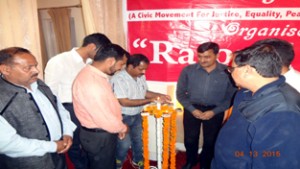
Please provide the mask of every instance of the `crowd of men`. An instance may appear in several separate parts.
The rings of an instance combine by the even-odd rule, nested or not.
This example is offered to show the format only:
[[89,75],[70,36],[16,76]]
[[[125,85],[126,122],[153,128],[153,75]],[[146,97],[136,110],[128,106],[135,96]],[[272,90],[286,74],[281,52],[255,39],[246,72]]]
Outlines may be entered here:
[[[37,60],[29,50],[21,47],[11,47],[0,50],[0,169],[66,169],[66,153],[76,169],[120,169],[127,157],[128,150],[132,148],[132,163],[135,168],[143,168],[142,129],[141,113],[144,105],[154,102],[158,98],[163,103],[171,102],[171,97],[165,94],[149,91],[145,77],[145,73],[150,63],[148,57],[142,54],[130,54],[120,46],[111,42],[104,34],[94,33],[85,37],[81,46],[53,57],[48,62],[45,69],[45,82],[38,78]],[[200,44],[197,49],[198,62],[187,66],[182,70],[178,79],[176,91],[176,97],[183,107],[184,144],[186,149],[186,162],[181,169],[191,169],[200,162],[200,169],[265,169],[276,168],[281,169],[288,168],[295,169],[300,168],[300,150],[298,142],[300,138],[300,73],[290,66],[295,56],[293,44],[281,39],[271,38],[258,41],[250,46],[233,52],[232,61],[228,66],[218,62],[219,46],[216,42],[208,42]],[[198,154],[199,136],[203,130],[203,145],[200,155]],[[232,112],[230,118],[224,123],[224,114],[232,105]]]

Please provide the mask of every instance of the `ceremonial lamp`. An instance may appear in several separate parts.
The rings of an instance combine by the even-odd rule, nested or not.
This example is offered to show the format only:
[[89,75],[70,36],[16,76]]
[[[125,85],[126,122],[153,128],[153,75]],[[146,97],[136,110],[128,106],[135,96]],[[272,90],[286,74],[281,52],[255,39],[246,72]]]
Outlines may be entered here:
[[[148,126],[149,128],[148,120],[148,116],[153,116],[156,120],[156,128],[157,162],[157,167],[150,166],[152,168],[163,169],[176,169],[176,149],[175,145],[176,141],[176,115],[178,111],[181,111],[181,109],[175,109],[172,103],[166,104],[162,104],[159,97],[155,102],[145,106],[142,113],[143,125],[143,129],[142,136],[143,140],[144,160],[144,169],[150,169],[149,156],[149,139]],[[163,140],[162,138],[163,135]],[[170,168],[169,166],[170,163]]]

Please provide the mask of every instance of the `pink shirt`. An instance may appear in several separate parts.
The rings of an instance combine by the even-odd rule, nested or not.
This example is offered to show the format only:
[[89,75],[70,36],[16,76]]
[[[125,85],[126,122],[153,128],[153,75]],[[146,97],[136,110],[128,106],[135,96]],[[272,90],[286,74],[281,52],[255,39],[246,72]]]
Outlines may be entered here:
[[80,71],[73,84],[72,90],[73,92],[73,101],[75,113],[82,126],[89,128],[100,128],[107,131],[111,133],[117,133],[126,131],[126,126],[122,123],[121,107],[113,92],[107,75],[89,64]]

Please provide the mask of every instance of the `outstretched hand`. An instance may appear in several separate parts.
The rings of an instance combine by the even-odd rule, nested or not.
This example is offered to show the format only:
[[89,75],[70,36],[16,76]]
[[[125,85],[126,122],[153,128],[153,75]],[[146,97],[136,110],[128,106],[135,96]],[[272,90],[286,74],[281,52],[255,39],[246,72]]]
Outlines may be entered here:
[[163,94],[158,97],[160,97],[160,101],[163,103],[171,103],[172,100],[170,96],[168,95],[163,95]]

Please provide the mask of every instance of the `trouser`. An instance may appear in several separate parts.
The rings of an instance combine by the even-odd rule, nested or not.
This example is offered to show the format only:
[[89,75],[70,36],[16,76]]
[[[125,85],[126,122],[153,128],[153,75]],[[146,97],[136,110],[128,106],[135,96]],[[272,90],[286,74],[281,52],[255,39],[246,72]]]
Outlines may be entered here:
[[75,115],[74,109],[72,103],[63,103],[63,106],[69,111],[71,118],[72,121],[77,127],[74,132],[73,135],[73,143],[69,150],[68,151],[68,155],[73,164],[75,168],[76,169],[87,169],[88,167],[87,161],[88,163],[86,152],[82,149],[81,144],[79,138],[80,123]]
[[19,168],[26,169],[67,169],[65,155],[63,154],[52,153],[48,153],[42,156],[37,156],[21,157],[17,157],[15,158],[9,157],[3,154],[0,154],[0,169],[21,169]]
[[[184,110],[184,116],[183,120],[184,130],[184,142],[186,150],[186,159],[188,163],[195,164],[197,163],[198,147],[199,143],[200,129],[202,123],[203,125],[203,144],[202,151],[200,155],[200,162],[201,168],[210,168],[210,164],[212,160],[214,153],[214,147],[217,136],[222,124],[224,113],[219,113],[209,120],[201,120],[194,117],[191,112],[185,109]],[[212,110],[215,106],[194,105],[195,108],[202,111]]]
[[60,154],[52,153],[51,156],[52,154],[52,158],[56,167],[54,168],[57,169],[67,169],[66,160],[66,158],[64,154]]
[[89,168],[92,169],[115,169],[116,165],[116,152],[117,138],[117,134],[108,133],[107,131],[100,129],[89,129],[82,127],[81,126],[80,132],[79,134],[81,143],[84,149],[87,153],[89,164]]
[[141,163],[143,163],[143,159],[142,136],[142,123],[141,114],[136,114],[138,115],[131,115],[133,116],[127,115],[123,115],[123,123],[127,125],[129,128],[129,132],[124,139],[120,140],[121,139],[118,139],[117,150],[117,156],[116,156],[118,161],[117,166],[118,168],[122,168],[121,167],[126,158],[126,156],[131,145],[131,147],[133,155],[133,160],[136,164]]

